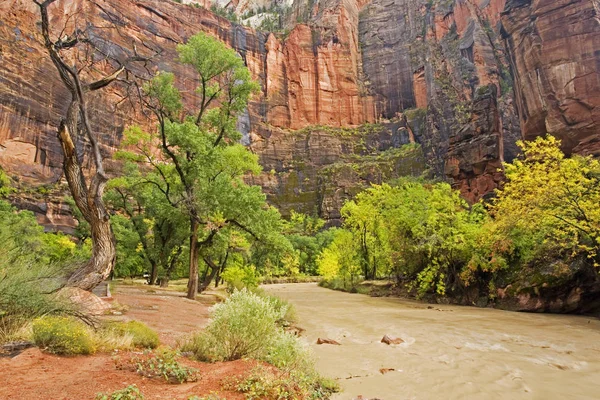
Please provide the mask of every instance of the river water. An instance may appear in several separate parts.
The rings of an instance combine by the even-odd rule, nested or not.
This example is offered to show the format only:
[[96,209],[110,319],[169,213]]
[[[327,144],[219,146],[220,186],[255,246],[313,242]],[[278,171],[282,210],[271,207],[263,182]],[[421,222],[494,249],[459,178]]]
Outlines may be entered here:
[[[410,300],[370,297],[358,294],[349,294],[321,288],[314,284],[284,284],[265,286],[266,290],[295,304],[298,316],[298,325],[306,330],[302,335],[316,354],[317,367],[322,374],[337,379],[343,391],[333,399],[353,399],[360,395],[367,399],[397,400],[412,399],[541,399],[600,399],[600,320],[591,317],[519,313],[490,309],[442,305],[430,305]],[[390,346],[379,342],[385,334],[403,339],[404,343]],[[341,345],[315,345],[318,337],[337,340]],[[382,375],[380,369],[394,369]]]

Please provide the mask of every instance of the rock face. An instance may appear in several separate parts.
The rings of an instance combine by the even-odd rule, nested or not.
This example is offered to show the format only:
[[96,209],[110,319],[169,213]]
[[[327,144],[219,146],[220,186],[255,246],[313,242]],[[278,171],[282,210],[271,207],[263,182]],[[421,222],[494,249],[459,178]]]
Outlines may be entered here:
[[503,36],[515,76],[516,97],[523,136],[526,140],[547,133],[560,138],[566,152],[600,155],[600,8],[596,0],[543,0],[533,2],[529,0],[512,0],[507,2],[505,10],[502,14]]
[[[133,42],[143,53],[159,53],[150,69],[170,69],[179,77],[178,84],[192,94],[195,85],[192,71],[174,64],[176,46],[200,30],[218,37],[239,52],[262,89],[240,121],[245,143],[259,155],[265,171],[255,182],[261,184],[272,202],[286,211],[292,209],[315,212],[328,219],[337,219],[342,202],[367,184],[402,175],[419,175],[427,168],[435,176],[449,180],[472,202],[491,192],[502,181],[501,164],[517,156],[516,140],[551,133],[561,138],[567,152],[600,155],[600,31],[598,4],[593,0],[336,0],[294,1],[291,16],[295,26],[287,35],[260,32],[231,22],[202,8],[159,0],[97,0],[95,4],[82,0],[58,0],[52,7],[52,18],[64,20],[64,15],[84,15],[96,35],[104,39],[105,50],[124,57]],[[3,0],[0,9],[0,165],[23,183],[52,184],[60,180],[62,158],[55,131],[67,104],[66,94],[52,65],[40,45],[35,4],[25,0]],[[133,122],[148,123],[121,100],[125,88],[113,87],[106,98],[94,100],[91,118],[100,131],[104,155],[108,157],[118,147],[124,127]],[[44,207],[35,201],[26,202],[29,208],[39,207],[41,219],[62,214],[62,207]],[[117,21],[118,30],[103,28]],[[193,105],[193,94],[184,99]]]

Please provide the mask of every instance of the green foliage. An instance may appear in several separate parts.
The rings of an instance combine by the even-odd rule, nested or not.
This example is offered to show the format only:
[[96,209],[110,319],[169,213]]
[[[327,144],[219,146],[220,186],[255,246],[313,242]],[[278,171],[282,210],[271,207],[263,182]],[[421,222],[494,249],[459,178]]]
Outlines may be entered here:
[[37,346],[55,354],[67,355],[88,354],[93,354],[96,350],[92,332],[85,324],[73,318],[60,316],[44,316],[33,321],[33,339]]
[[224,7],[220,7],[220,6],[216,4],[212,4],[210,8],[211,12],[212,12],[217,15],[227,19],[232,22],[236,23],[238,22],[238,18],[234,11]]
[[205,361],[229,361],[246,357],[261,358],[267,356],[271,342],[277,337],[278,329],[276,322],[285,316],[285,310],[276,310],[269,299],[262,297],[247,290],[235,291],[225,302],[213,306],[210,323],[205,330],[195,335],[182,347],[182,351],[190,351],[199,359]]
[[63,282],[63,278],[74,266],[83,261],[88,253],[90,247],[77,245],[64,235],[44,233],[43,228],[38,225],[34,215],[28,211],[17,212],[8,202],[0,200],[0,241],[3,245],[3,253],[0,259],[0,342],[18,338],[20,332],[32,319],[48,314],[71,313],[74,307],[64,299],[59,298],[54,294]]
[[125,388],[117,390],[109,394],[102,393],[98,393],[95,399],[98,400],[143,400],[144,396],[136,385],[130,385]]
[[[144,180],[136,163],[127,162],[124,167],[125,176],[110,181],[105,199],[106,204],[119,213],[112,216],[112,223],[117,241],[117,262],[115,268],[115,277],[139,276],[145,271],[154,271],[152,278],[159,277],[168,281],[171,277],[183,268],[182,264],[185,259],[182,255],[188,236],[188,223],[180,211],[172,208],[163,195],[154,185],[143,184]],[[143,134],[132,128],[132,136],[125,136],[138,145],[140,154],[149,154],[151,150],[142,139]]]
[[198,378],[198,370],[180,364],[177,360],[181,355],[177,352],[166,348],[162,348],[152,352],[147,351],[142,355],[132,359],[138,373],[148,378],[153,378],[158,377],[162,378],[168,382],[173,383],[195,382]]
[[276,321],[278,325],[286,327],[290,325],[297,320],[296,312],[294,306],[286,300],[283,299],[277,296],[270,295],[261,288],[256,288],[251,290],[255,294],[261,297],[266,299],[271,305],[279,316],[279,319]]
[[[116,199],[113,203],[132,223],[138,233],[140,246],[147,262],[170,266],[173,255],[179,254],[184,242],[172,246],[164,240],[155,246],[149,236],[156,236],[156,228],[166,221],[176,234],[165,237],[194,238],[189,247],[189,260],[200,258],[205,266],[203,288],[233,264],[244,268],[253,263],[248,261],[248,252],[255,248],[255,242],[261,242],[265,249],[278,249],[285,240],[279,233],[281,229],[280,215],[276,209],[268,206],[260,187],[246,185],[244,178],[260,171],[257,156],[238,143],[241,136],[236,127],[238,115],[245,111],[249,98],[259,90],[240,56],[219,41],[203,33],[199,33],[177,48],[180,62],[193,68],[198,76],[198,107],[194,110],[184,109],[174,75],[162,72],[144,87],[148,106],[159,121],[157,135],[148,134],[136,127],[127,130],[119,156],[140,166],[130,166],[129,178],[112,183]],[[133,256],[132,246],[128,246],[129,258]],[[154,148],[162,149],[157,155]],[[162,254],[162,259],[152,254]]]
[[256,288],[258,285],[258,278],[256,274],[256,268],[251,265],[247,266],[241,265],[231,265],[221,275],[222,279],[226,282],[229,292],[232,293],[236,290],[240,290],[244,288]]
[[12,187],[12,183],[10,178],[4,171],[0,166],[0,198],[6,197],[7,196],[11,193],[15,191],[16,190]]
[[114,275],[116,278],[141,276],[148,267],[141,250],[139,238],[131,221],[122,215],[116,214],[111,217],[111,223],[116,240],[117,246],[117,259],[114,270]]
[[342,207],[344,226],[318,257],[319,272],[325,277],[324,286],[357,292],[359,280],[395,276],[398,282],[406,283],[419,296],[434,294],[468,298],[470,293],[486,294],[493,299],[497,288],[516,282],[515,288],[559,284],[561,280],[569,279],[577,269],[599,265],[600,231],[600,213],[597,206],[600,201],[600,162],[590,157],[573,156],[567,159],[560,149],[560,142],[552,137],[519,143],[524,156],[505,166],[506,182],[489,205],[481,203],[469,207],[457,192],[444,183],[430,183],[405,179],[392,184],[376,185],[362,192]]
[[291,399],[328,399],[332,393],[339,391],[338,384],[332,381],[319,378],[311,378],[293,371],[287,371],[283,373],[264,366],[256,366],[248,375],[234,383],[233,388],[237,391],[245,394],[245,398],[249,400],[268,399],[280,400]]
[[376,185],[359,194],[354,201],[347,202],[342,209],[345,229],[338,234],[331,245],[323,251],[319,259],[320,272],[327,279],[342,278],[344,287],[356,287],[360,273],[366,279],[395,275],[400,280],[410,280],[420,296],[431,291],[444,295],[447,289],[460,290],[462,286],[457,277],[462,265],[468,261],[473,244],[480,227],[480,221],[472,214],[463,199],[446,184],[426,184],[405,179],[394,186],[386,185]]
[[159,337],[156,331],[153,330],[143,323],[139,321],[120,322],[112,322],[108,323],[105,329],[111,330],[118,335],[130,335],[132,338],[132,344],[134,347],[155,349],[159,344]]
[[342,286],[351,290],[359,283],[361,269],[359,263],[359,257],[355,247],[353,234],[349,231],[340,229],[336,231],[332,243],[322,251],[317,260],[319,274],[326,280],[331,280],[335,278],[340,278],[342,282]]
[[235,292],[223,303],[214,306],[209,324],[205,330],[194,335],[182,345],[182,351],[192,352],[197,359],[208,361],[223,361],[249,357],[268,362],[277,368],[277,372],[265,368],[236,383],[234,389],[246,394],[247,398],[296,398],[327,398],[332,389],[315,371],[312,356],[293,335],[283,331],[279,324],[285,324],[285,319],[289,317],[289,303],[266,295],[262,292],[254,293],[245,289]]
[[535,141],[519,143],[524,156],[505,166],[507,182],[497,193],[489,212],[494,219],[488,224],[470,264],[463,274],[465,281],[470,284],[480,273],[495,273],[503,271],[519,272],[526,266],[532,267],[534,271],[543,271],[552,259],[562,261],[547,279],[570,273],[569,264],[580,257],[598,268],[600,243],[600,213],[597,205],[600,201],[600,163],[591,157],[573,156],[567,159],[560,149],[560,141],[550,136],[546,138],[538,137]]
[[288,254],[287,258],[282,257],[283,260],[288,262],[288,266],[281,271],[282,275],[289,276],[294,275],[292,262],[297,265],[297,274],[303,274],[316,275],[318,267],[316,261],[318,255],[333,239],[333,230],[322,230],[326,222],[320,218],[296,212],[292,210],[289,220],[284,225],[284,233],[295,251],[295,255]]

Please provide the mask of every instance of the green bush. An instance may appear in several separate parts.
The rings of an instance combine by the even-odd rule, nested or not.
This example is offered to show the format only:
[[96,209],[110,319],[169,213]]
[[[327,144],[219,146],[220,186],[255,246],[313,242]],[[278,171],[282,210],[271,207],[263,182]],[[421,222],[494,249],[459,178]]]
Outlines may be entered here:
[[132,344],[134,347],[155,349],[159,344],[159,336],[156,332],[140,321],[129,321],[127,322],[112,322],[107,325],[106,329],[111,330],[120,335],[132,335]]
[[65,236],[45,233],[31,212],[25,211],[19,212],[6,201],[0,200],[0,243],[2,243],[2,254],[0,258],[0,343],[13,340],[26,339],[21,333],[35,318],[50,314],[72,313],[73,305],[64,298],[60,298],[55,294],[64,281],[63,277],[84,257],[87,250],[82,246],[77,246]]
[[249,357],[267,362],[277,368],[277,374],[268,368],[259,368],[244,379],[237,382],[232,388],[246,394],[247,399],[269,398],[276,399],[298,398],[307,399],[327,398],[332,391],[332,385],[327,384],[316,372],[311,354],[293,335],[285,332],[279,324],[290,308],[286,302],[263,293],[257,294],[245,289],[236,292],[224,302],[214,307],[211,321],[205,330],[194,335],[182,345],[182,351],[191,352],[196,358],[206,361],[222,361]]
[[268,295],[263,289],[257,288],[252,290],[252,292],[265,299],[270,302],[271,305],[279,315],[278,324],[284,326],[288,326],[297,321],[297,317],[295,308],[288,301],[276,296]]
[[96,349],[91,330],[83,323],[73,318],[60,316],[47,316],[38,318],[33,321],[33,338],[36,345],[52,353],[64,355],[89,354],[93,354]]
[[339,388],[335,382],[328,380],[310,378],[305,375],[292,371],[281,373],[265,366],[258,366],[251,371],[247,376],[234,383],[232,389],[245,394],[246,399],[250,400],[267,399],[279,400],[294,399],[328,399],[332,393],[338,392]]
[[313,361],[311,353],[299,342],[295,335],[280,330],[270,345],[268,352],[264,359],[268,363],[281,369],[293,370],[307,372],[313,372]]
[[276,311],[270,300],[244,289],[235,292],[224,302],[214,306],[212,312],[212,319],[205,330],[195,335],[186,343],[182,347],[182,351],[192,352],[198,359],[206,361],[223,361],[234,360],[246,357],[260,358],[266,354],[268,345],[276,336],[279,330],[275,322],[283,317],[282,310]]
[[143,394],[139,390],[136,385],[130,385],[123,389],[117,390],[110,394],[98,393],[95,400],[143,400],[144,398]]
[[210,395],[200,397],[196,396],[192,396],[187,399],[189,400],[227,400],[223,397],[221,397],[215,394],[208,394]]
[[180,364],[177,359],[180,355],[178,352],[165,348],[150,352],[145,352],[142,356],[136,357],[132,360],[136,367],[138,373],[149,378],[160,377],[171,383],[195,382],[198,378],[198,372],[195,368],[190,368]]

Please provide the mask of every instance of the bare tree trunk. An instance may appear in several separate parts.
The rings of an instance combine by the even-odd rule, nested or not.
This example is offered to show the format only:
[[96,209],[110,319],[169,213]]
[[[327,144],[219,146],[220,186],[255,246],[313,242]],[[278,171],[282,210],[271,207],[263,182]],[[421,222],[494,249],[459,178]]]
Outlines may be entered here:
[[152,260],[150,261],[151,265],[151,270],[149,280],[149,285],[155,285],[157,280],[158,270],[158,266],[156,262]]
[[211,269],[210,274],[207,275],[200,286],[199,287],[198,292],[200,293],[207,289],[210,284],[213,280],[218,272],[220,268],[220,266],[215,264],[209,257],[204,257],[204,260],[207,265],[208,266],[206,267]]
[[[62,120],[58,135],[64,156],[63,170],[76,205],[80,210],[85,220],[90,224],[92,243],[92,255],[89,261],[69,277],[67,286],[76,287],[86,290],[91,290],[109,276],[115,264],[116,250],[115,238],[110,225],[110,217],[106,211],[102,197],[108,179],[104,171],[100,151],[95,132],[93,132],[89,120],[85,100],[85,93],[101,89],[114,81],[124,69],[123,67],[96,82],[85,84],[80,81],[80,71],[77,66],[71,66],[60,55],[60,51],[70,49],[85,42],[80,40],[82,32],[77,31],[65,41],[60,37],[55,43],[50,39],[50,26],[47,8],[57,0],[47,0],[43,1],[33,0],[39,7],[41,16],[41,25],[44,45],[64,84],[71,96],[69,108],[66,117]],[[96,169],[87,184],[81,165],[81,156],[77,154],[75,143],[78,137],[87,137],[91,147],[91,155]]]
[[116,254],[116,245],[110,222],[110,217],[106,211],[102,198],[107,179],[96,172],[92,179],[89,189],[86,185],[85,178],[77,155],[70,128],[76,129],[78,125],[78,117],[81,110],[77,100],[72,100],[66,117],[61,124],[58,137],[62,147],[64,157],[63,170],[71,192],[76,204],[85,219],[90,225],[92,244],[92,255],[89,261],[75,272],[68,280],[67,286],[77,287],[86,290],[91,290],[109,276],[114,266]]
[[195,218],[191,218],[190,225],[191,230],[190,241],[189,278],[188,283],[187,298],[194,300],[198,291],[198,263],[199,259],[198,254],[199,249],[198,246],[198,235],[199,225]]

